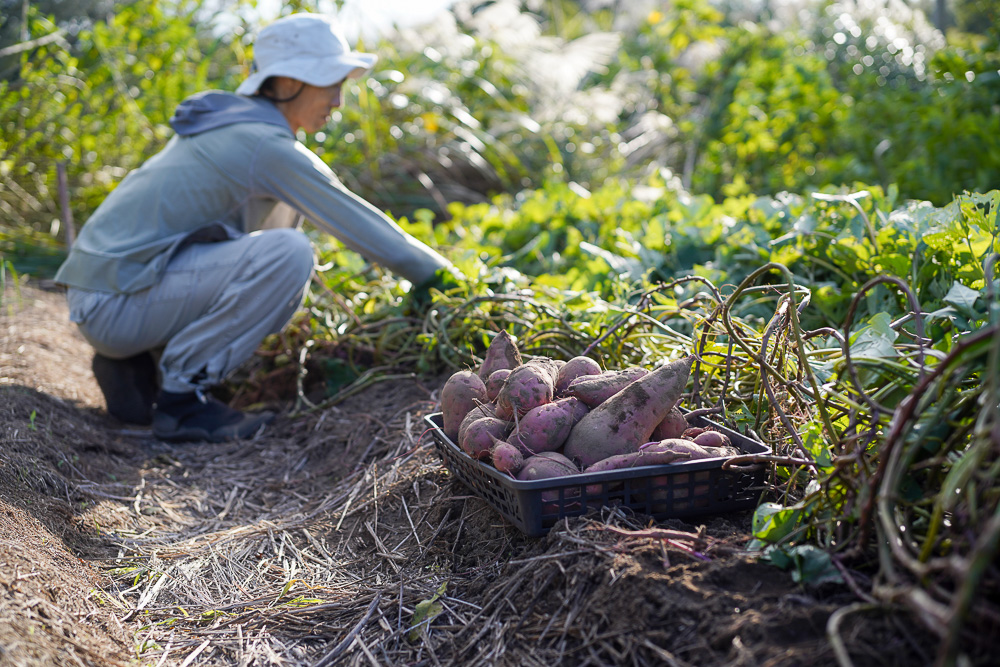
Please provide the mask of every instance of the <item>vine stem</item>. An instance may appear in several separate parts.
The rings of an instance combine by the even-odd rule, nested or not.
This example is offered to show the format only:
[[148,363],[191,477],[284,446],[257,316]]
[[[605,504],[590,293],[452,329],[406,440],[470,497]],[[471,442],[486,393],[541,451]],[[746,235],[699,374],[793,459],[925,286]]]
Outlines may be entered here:
[[[692,276],[660,284],[642,293],[639,298],[639,304],[645,303],[649,297],[658,292],[662,292],[684,283],[693,281],[705,283],[713,293],[717,301],[721,303],[721,297],[713,284],[706,279],[696,276]],[[599,337],[595,340],[582,352],[582,356],[589,356],[599,345],[616,331],[623,326],[634,316],[643,315],[639,310],[628,310]],[[676,334],[673,330],[667,327],[668,332]],[[652,319],[663,326],[658,320]]]
[[971,566],[967,567],[951,607],[947,633],[939,655],[939,663],[944,664],[954,664],[958,650],[958,641],[961,629],[972,608],[974,599],[980,592],[980,585],[987,570],[995,561],[1000,545],[1000,505],[979,536],[978,542],[970,555]]
[[836,610],[828,619],[826,629],[827,637],[840,667],[853,667],[853,663],[845,644],[840,634],[840,625],[848,615],[855,613],[882,609],[881,605],[865,602],[853,604]]
[[774,463],[780,465],[791,467],[795,467],[806,466],[815,467],[815,462],[810,459],[785,456],[757,454],[747,454],[728,458],[722,464],[722,469],[727,469],[740,466],[746,463]]
[[[998,327],[987,327],[960,340],[934,371],[925,375],[909,395],[904,398],[896,408],[880,454],[878,466],[869,481],[870,496],[862,509],[859,519],[860,529],[858,547],[863,548],[870,538],[872,515],[878,503],[881,521],[890,534],[894,534],[893,516],[889,509],[889,501],[888,494],[881,490],[881,482],[887,470],[900,457],[898,444],[902,439],[904,429],[913,417],[920,400],[935,380],[941,376],[969,350],[998,334]],[[897,544],[895,540],[889,539],[889,547],[902,562],[909,562],[909,557],[904,553],[898,553],[902,548],[901,543]]]
[[[460,357],[463,352],[452,344],[447,333],[449,324],[462,312],[471,307],[483,302],[496,303],[518,303],[530,306],[549,315],[555,319],[559,319],[560,314],[556,309],[529,297],[518,295],[479,295],[468,298],[460,304],[448,310],[436,323],[428,333],[433,333],[437,338],[439,344],[450,349]],[[431,307],[425,320],[425,331],[435,316],[440,314],[439,310]],[[476,364],[482,362],[472,354],[472,362]],[[459,363],[450,360],[449,365],[456,367],[460,367]]]
[[845,566],[836,555],[831,556],[831,561],[840,573],[851,590],[858,598],[869,604],[878,604],[876,599],[863,591]]
[[881,283],[891,283],[900,289],[907,297],[914,316],[917,336],[918,352],[918,382],[925,372],[924,334],[922,313],[919,303],[910,287],[902,280],[894,276],[882,275],[867,281],[858,291],[852,299],[845,320],[843,338],[843,348],[846,366],[855,389],[865,402],[877,413],[892,414],[892,410],[882,405],[866,393],[860,381],[856,368],[851,359],[850,344],[850,327],[853,322],[856,311],[861,298],[870,290]]
[[289,414],[290,419],[304,414],[308,414],[328,408],[339,403],[353,395],[370,386],[382,382],[396,380],[411,380],[417,378],[416,373],[402,373],[382,375],[377,374],[388,369],[385,367],[375,367],[366,371],[353,382],[322,402],[315,404],[310,403],[310,407],[304,410],[297,410]]
[[723,412],[723,408],[719,406],[711,407],[696,409],[686,413],[685,417],[689,420],[704,416],[716,414]]
[[[808,461],[807,465],[814,470],[818,470],[818,466],[812,459],[795,427],[784,410],[776,399],[773,389],[766,373],[761,373],[761,380],[764,390],[773,409],[777,413],[782,424],[793,439],[795,443],[796,448],[804,460]],[[783,296],[770,325],[766,328],[761,342],[762,356],[766,353],[769,338],[774,331],[779,328],[783,320],[788,319],[789,301]]]
[[778,270],[787,281],[788,291],[790,323],[796,346],[796,354],[808,381],[813,390],[814,398],[824,429],[831,441],[836,441],[836,432],[834,428],[818,382],[808,361],[801,329],[798,319],[797,305],[795,299],[796,288],[792,274],[784,264],[769,262],[748,275],[724,304],[722,308],[722,317],[727,330],[738,345],[760,365],[762,371],[771,372],[776,378],[783,379],[783,376],[767,363],[763,356],[750,348],[736,332],[730,313],[731,305],[739,294],[745,291],[762,275],[773,270]]
[[314,340],[307,340],[301,348],[298,357],[298,369],[296,375],[296,401],[292,411],[293,414],[297,414],[303,402],[313,410],[316,406],[305,396],[304,389],[304,382],[307,371],[306,363],[309,350],[314,344]]

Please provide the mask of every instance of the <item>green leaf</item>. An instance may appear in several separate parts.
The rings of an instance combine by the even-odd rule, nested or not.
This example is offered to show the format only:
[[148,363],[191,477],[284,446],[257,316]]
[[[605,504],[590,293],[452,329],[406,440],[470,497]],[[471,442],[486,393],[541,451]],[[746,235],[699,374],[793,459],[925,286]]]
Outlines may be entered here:
[[852,357],[880,358],[893,358],[898,356],[893,344],[899,335],[891,328],[891,319],[888,313],[881,312],[872,316],[867,325],[852,335],[850,342],[850,349]]
[[973,308],[976,301],[980,297],[980,292],[965,286],[958,282],[954,282],[947,294],[943,297],[943,301],[948,304],[953,306],[962,312],[975,314]]
[[435,593],[429,599],[419,602],[415,607],[408,636],[411,641],[418,641],[422,630],[436,617],[442,613],[443,607],[437,600],[446,593],[447,581],[444,581],[439,587]]
[[812,545],[798,545],[790,548],[769,547],[765,550],[762,559],[784,570],[792,569],[792,579],[798,583],[816,585],[829,582],[838,583],[843,583],[843,578],[833,563],[830,554]]
[[752,428],[755,422],[755,417],[745,406],[741,405],[734,409],[730,409],[727,413],[727,417],[732,421],[741,432],[747,432]]
[[994,190],[987,193],[968,193],[959,198],[963,210],[982,233],[991,236],[997,234],[997,225],[998,209],[1000,209],[1000,191]]
[[928,245],[932,250],[950,253],[954,247],[965,242],[966,236],[962,231],[956,227],[943,231],[926,234],[922,237],[922,241]]
[[754,537],[762,541],[772,543],[778,542],[793,532],[797,527],[802,515],[801,508],[785,507],[777,503],[767,502],[759,506],[752,517],[752,528]]
[[643,267],[639,262],[613,253],[588,242],[582,242],[579,246],[580,250],[600,258],[604,260],[613,271],[621,275],[625,275],[632,279],[636,279],[640,278],[643,272]]
[[946,512],[952,510],[976,472],[985,454],[989,447],[981,444],[974,444],[962,454],[960,458],[953,464],[941,487],[941,492],[936,499],[936,503],[941,505]]
[[832,460],[829,445],[823,438],[823,428],[821,423],[815,421],[809,423],[806,428],[803,440],[805,448],[816,463],[823,470],[832,470]]

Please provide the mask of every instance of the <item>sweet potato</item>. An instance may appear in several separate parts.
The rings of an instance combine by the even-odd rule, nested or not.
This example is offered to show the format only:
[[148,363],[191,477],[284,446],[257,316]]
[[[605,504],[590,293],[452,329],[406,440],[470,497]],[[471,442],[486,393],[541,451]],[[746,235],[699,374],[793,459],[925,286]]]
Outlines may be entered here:
[[694,442],[704,447],[717,448],[731,447],[731,441],[729,437],[719,431],[711,430],[707,430],[693,438]]
[[572,398],[576,400],[572,402],[573,410],[573,421],[574,425],[591,410],[585,403],[574,397],[567,397],[567,399]]
[[512,428],[512,423],[493,417],[483,417],[472,422],[465,430],[459,442],[460,448],[473,459],[488,459],[494,444],[494,440],[502,440],[506,438]]
[[583,404],[578,399],[571,397],[558,400],[535,407],[519,418],[517,425],[509,440],[513,444],[524,454],[529,455],[555,450],[563,445],[576,421],[576,407]]
[[507,378],[511,374],[511,369],[498,369],[489,375],[485,383],[487,394],[488,401],[494,401]]
[[477,404],[474,408],[467,413],[460,424],[457,438],[452,441],[457,444],[462,440],[464,432],[471,423],[476,420],[487,416],[492,417],[496,417],[496,407],[494,402]]
[[527,458],[517,476],[518,480],[525,481],[567,476],[580,473],[579,469],[573,462],[563,455],[556,452],[543,452]]
[[[662,465],[688,460],[689,456],[685,453],[666,449],[654,449],[647,451],[641,451],[624,454],[616,455],[600,460],[584,469],[584,474],[593,473],[647,466]],[[596,495],[600,494],[604,485],[600,484],[586,486],[586,492],[590,495]]]
[[602,371],[601,367],[598,362],[588,357],[582,356],[577,356],[567,361],[558,371],[555,386],[556,395],[562,395],[573,381],[580,377],[599,375]]
[[691,460],[696,460],[712,458],[733,456],[738,453],[735,448],[727,447],[704,446],[694,441],[683,439],[669,439],[658,442],[650,443],[643,446],[642,450],[660,451],[667,450],[687,454]]
[[[572,461],[557,452],[543,452],[526,459],[516,479],[523,481],[566,477],[578,474],[580,470]],[[561,505],[565,508],[571,507],[575,503],[564,503],[565,499],[580,497],[580,487],[568,487],[570,488],[548,490],[541,493],[542,507],[543,514],[557,514]]]
[[606,371],[596,375],[581,376],[570,382],[564,393],[568,396],[576,397],[592,408],[596,407],[617,393],[636,380],[647,375],[649,370],[639,367],[632,367],[619,371]]
[[504,440],[494,439],[494,444],[490,453],[494,467],[501,472],[505,472],[514,476],[523,466],[524,462],[524,457],[518,448],[512,444]]
[[496,371],[502,369],[512,370],[522,364],[521,356],[517,348],[515,339],[506,331],[501,331],[492,340],[478,371],[478,375],[484,382]]
[[[649,499],[653,501],[652,512],[661,512],[687,506],[694,507],[707,507],[709,503],[711,470],[680,473],[676,472],[668,476],[652,478],[651,482],[654,487]],[[659,457],[674,454],[680,457],[675,462],[691,461],[719,456],[730,455],[723,451],[702,447],[691,441],[677,438],[644,444],[640,449],[641,453]],[[643,503],[646,498],[645,494],[637,494],[636,499]]]
[[584,469],[584,473],[600,472],[645,466],[669,464],[681,460],[688,460],[691,456],[687,453],[667,448],[657,449],[650,449],[616,455],[600,460]]
[[651,440],[659,441],[674,438],[679,438],[690,427],[684,415],[676,405],[675,405],[657,426],[651,435]]
[[443,423],[443,429],[446,435],[453,440],[457,438],[459,428],[464,417],[479,403],[485,403],[487,399],[486,388],[481,378],[473,372],[468,370],[463,370],[455,373],[447,380],[441,392],[441,400]]
[[551,360],[539,358],[530,360],[513,370],[504,383],[496,398],[498,416],[504,419],[511,419],[522,416],[531,409],[553,401],[556,370],[555,365]]
[[694,358],[690,356],[666,364],[631,383],[624,389],[594,408],[573,427],[565,446],[565,455],[586,467],[610,456],[637,451],[642,444],[648,442],[653,431],[678,400],[685,387]]

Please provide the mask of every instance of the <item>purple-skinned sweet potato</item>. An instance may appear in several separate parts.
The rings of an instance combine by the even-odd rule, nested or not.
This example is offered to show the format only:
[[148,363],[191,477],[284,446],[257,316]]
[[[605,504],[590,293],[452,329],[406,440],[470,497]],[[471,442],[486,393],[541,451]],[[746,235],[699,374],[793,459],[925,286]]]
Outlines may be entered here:
[[616,455],[598,461],[584,469],[585,474],[638,467],[667,464],[691,459],[688,453],[672,449],[668,447],[649,448],[634,452]]
[[577,398],[569,397],[538,406],[530,410],[518,419],[516,428],[509,438],[509,443],[516,445],[523,454],[529,455],[556,450],[562,446],[577,420],[578,406],[583,405]]
[[485,417],[472,421],[464,431],[459,443],[460,448],[473,459],[488,459],[495,440],[502,440],[506,438],[512,427],[512,423],[493,417]]
[[495,336],[487,350],[483,361],[478,370],[478,375],[484,382],[496,371],[502,369],[512,370],[522,364],[522,358],[516,346],[516,341],[507,331],[501,331]]
[[485,417],[496,417],[496,407],[494,402],[477,404],[474,408],[467,413],[460,424],[457,438],[452,440],[456,445],[460,442],[463,436],[464,432],[470,424],[478,419]]
[[486,387],[481,378],[473,372],[468,370],[461,370],[449,377],[441,391],[441,402],[444,433],[454,441],[458,436],[459,428],[463,419],[476,405],[487,401]]
[[[689,455],[684,452],[677,451],[667,448],[651,448],[646,450],[616,455],[598,461],[584,469],[584,474],[602,472],[647,466],[662,465],[689,460]],[[601,484],[587,485],[586,490],[589,495],[598,495],[602,488]]]
[[559,477],[577,474],[581,471],[570,459],[557,452],[543,452],[527,458],[517,476],[517,480],[526,481]]
[[510,369],[498,369],[489,375],[485,382],[488,401],[494,401],[507,378],[513,370]]
[[[527,458],[516,478],[521,481],[528,481],[541,479],[569,477],[580,473],[580,469],[570,460],[558,452],[543,452]],[[565,509],[574,503],[565,503],[566,499],[580,497],[580,487],[569,487],[569,488],[548,490],[541,493],[542,507],[543,514],[557,514],[561,504]]]
[[530,360],[513,370],[504,383],[497,396],[497,415],[504,419],[512,419],[523,415],[533,408],[553,401],[554,393],[554,386],[557,370],[555,364],[549,359],[539,358]]
[[503,440],[495,439],[493,447],[490,453],[493,465],[498,470],[509,474],[513,476],[523,467],[524,461],[524,457],[518,448],[512,444]]
[[[572,403],[573,409],[573,419],[574,425],[582,419],[582,417],[589,413],[590,409],[585,403],[578,399]],[[574,397],[566,397],[569,398],[576,398]]]
[[602,373],[602,369],[598,362],[588,357],[582,356],[577,356],[567,361],[558,371],[555,386],[555,392],[557,396],[563,395],[566,390],[573,381],[581,377],[590,377],[598,375]]
[[658,441],[675,438],[680,438],[685,431],[690,427],[684,415],[679,408],[675,405],[667,414],[654,430],[649,439]]
[[594,408],[573,427],[564,448],[566,456],[586,467],[610,456],[638,451],[641,445],[648,442],[653,431],[675,404],[684,390],[694,358],[690,356],[666,364],[631,383],[624,389]]
[[564,393],[568,396],[576,397],[592,408],[601,404],[636,380],[647,375],[649,370],[639,367],[633,367],[618,371],[606,371],[596,375],[581,376],[570,382]]
[[729,437],[719,431],[711,430],[706,430],[692,438],[694,442],[704,447],[718,448],[731,447],[731,441]]
[[661,451],[666,450],[687,454],[691,460],[696,460],[721,457],[728,457],[737,455],[738,451],[732,447],[705,446],[690,440],[678,438],[655,442],[642,445],[641,450]]

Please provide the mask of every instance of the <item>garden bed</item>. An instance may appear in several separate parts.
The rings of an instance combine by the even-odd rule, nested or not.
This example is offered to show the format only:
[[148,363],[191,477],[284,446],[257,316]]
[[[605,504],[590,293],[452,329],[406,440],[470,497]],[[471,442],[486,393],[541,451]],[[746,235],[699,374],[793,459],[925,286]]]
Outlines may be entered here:
[[[441,461],[422,420],[435,411],[443,377],[429,377],[374,385],[337,406],[289,419],[286,410],[261,438],[237,444],[166,446],[107,417],[89,370],[89,348],[68,322],[62,294],[26,288],[18,295],[7,292],[0,322],[0,501],[1,665],[134,664],[137,651],[145,664],[333,664],[605,664],[750,665],[837,664],[826,630],[831,614],[857,601],[851,591],[837,583],[807,588],[743,551],[749,537],[750,511],[705,519],[654,521],[619,508],[562,520],[542,538],[526,537],[455,480]],[[834,640],[843,642],[855,665],[926,664],[934,654],[933,641],[904,613],[860,610],[844,617]]]

